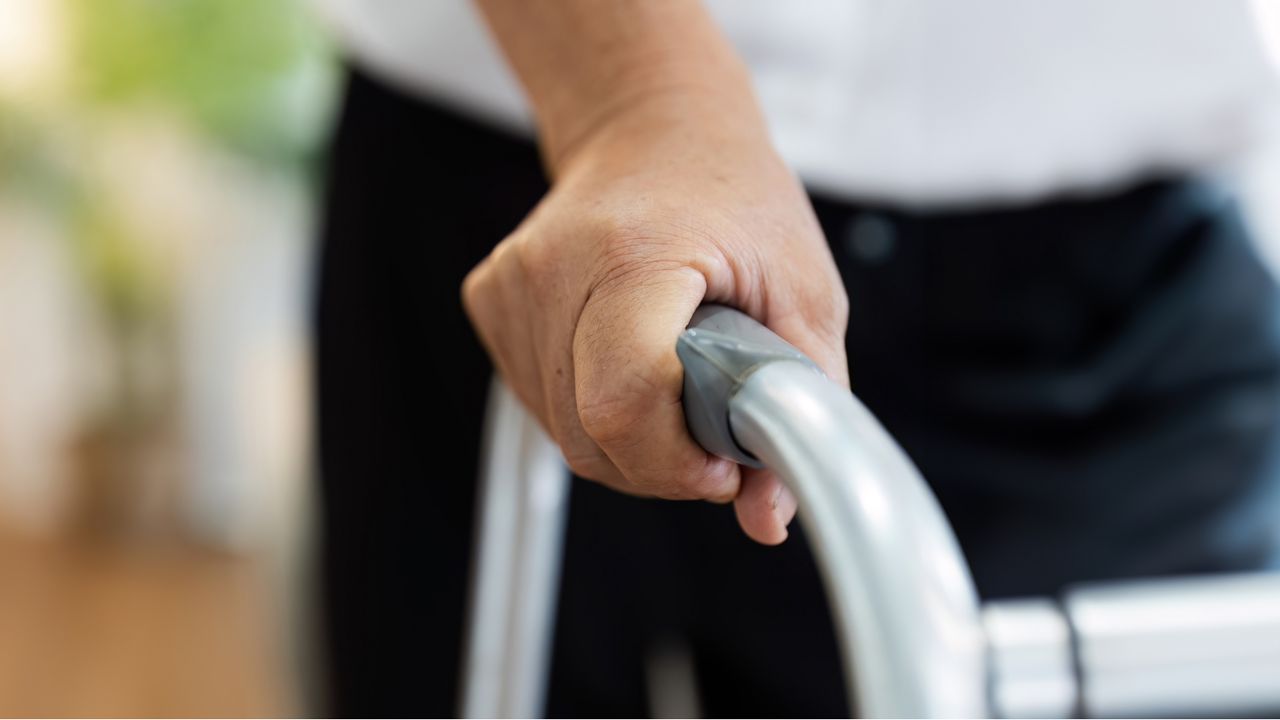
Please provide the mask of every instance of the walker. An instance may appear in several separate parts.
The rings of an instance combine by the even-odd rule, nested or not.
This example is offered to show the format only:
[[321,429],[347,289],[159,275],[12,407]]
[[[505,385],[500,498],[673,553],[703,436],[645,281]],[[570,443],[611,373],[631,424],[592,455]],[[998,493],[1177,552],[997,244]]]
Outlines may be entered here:
[[[777,472],[798,499],[802,521],[820,566],[840,637],[847,686],[861,715],[871,717],[1273,716],[1280,712],[1280,573],[1084,584],[1055,597],[979,603],[968,567],[942,509],[918,471],[876,419],[852,394],[825,378],[808,358],[745,314],[709,304],[698,310],[676,348],[685,369],[684,410],[692,435],[710,452]],[[495,380],[489,401],[480,492],[478,538],[464,671],[463,714],[468,717],[535,717],[542,714],[570,479],[558,450],[500,381]]]

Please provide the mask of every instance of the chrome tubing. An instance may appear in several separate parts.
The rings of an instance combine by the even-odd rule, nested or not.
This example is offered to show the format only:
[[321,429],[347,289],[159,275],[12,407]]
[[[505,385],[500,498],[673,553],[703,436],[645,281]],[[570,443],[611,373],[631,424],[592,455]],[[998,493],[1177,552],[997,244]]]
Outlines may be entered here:
[[1082,716],[1073,634],[1059,603],[1047,598],[1029,598],[988,603],[983,608],[983,619],[989,646],[989,663],[992,716],[1008,718],[1065,718]]
[[472,593],[463,671],[462,716],[470,718],[539,717],[543,714],[568,499],[569,476],[560,451],[499,378],[492,382],[487,412],[477,520],[477,549],[472,571]]
[[1280,573],[1153,579],[1084,585],[1068,589],[1058,602],[1036,599],[988,602],[983,611],[991,650],[993,710],[1003,717],[1275,717],[1280,714]]
[[[910,462],[874,418],[849,392],[824,378],[808,359],[744,314],[715,306],[703,306],[677,347],[686,370],[685,406],[691,430],[704,447],[753,466],[763,463],[778,473],[798,497],[802,520],[817,554],[837,621],[849,688],[863,714],[874,717],[976,717],[986,715],[984,645],[974,589],[958,545],[935,499]],[[478,543],[464,675],[464,717],[535,717],[541,715],[567,500],[566,473],[558,450],[500,381],[495,380],[487,418],[485,458],[480,499]]]
[[[795,350],[745,316],[728,308],[705,306],[695,315],[678,348],[686,370],[685,402],[693,433],[707,447],[728,437],[739,446],[721,454],[758,461],[777,473],[798,498],[801,519],[818,559],[839,630],[848,686],[860,712],[869,717],[977,717],[987,715],[985,645],[975,589],[958,543],[935,497],[911,462],[865,407],[846,389],[825,378],[812,364],[788,355]],[[728,425],[711,429],[692,418],[693,412]]]
[[1280,714],[1280,574],[1245,575],[1152,580],[1084,586],[1067,591],[1062,606],[1077,639],[1081,713],[1099,717],[1196,715],[1269,716]]
[[[1036,598],[989,603],[980,610],[970,575],[949,524],[920,474],[876,420],[849,392],[827,380],[807,358],[745,315],[726,308],[703,306],[676,348],[685,367],[685,412],[691,433],[708,450],[751,466],[773,468],[798,497],[802,522],[819,561],[839,631],[847,684],[862,715],[872,717],[1005,717],[1273,715],[1280,712],[1280,574],[1138,581],[1075,587],[1058,599]],[[567,473],[558,450],[499,380],[494,383],[487,421],[477,554],[464,681],[465,717],[534,717],[542,715],[567,504]]]

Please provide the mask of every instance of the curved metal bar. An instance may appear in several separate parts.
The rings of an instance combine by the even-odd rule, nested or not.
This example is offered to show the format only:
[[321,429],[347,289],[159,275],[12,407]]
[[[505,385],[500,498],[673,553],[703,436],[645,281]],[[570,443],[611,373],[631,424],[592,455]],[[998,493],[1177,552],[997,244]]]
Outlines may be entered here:
[[[798,496],[802,518],[818,556],[841,633],[848,684],[863,714],[878,717],[986,716],[984,645],[974,589],[958,545],[934,497],[902,451],[849,392],[830,382],[801,354],[745,315],[712,305],[699,310],[679,349],[686,371],[686,407],[698,407],[701,420],[691,428],[701,442],[705,431],[716,433],[715,447],[774,469]],[[537,715],[540,710],[558,569],[557,563],[565,514],[565,473],[559,453],[506,388],[495,380],[488,418],[476,576],[467,658],[464,714],[472,717]]]
[[[1255,712],[1280,707],[1280,613],[1280,575],[1143,582],[1072,589],[1060,604],[1041,600],[994,603],[985,610],[987,643],[972,581],[955,538],[935,498],[907,457],[870,413],[850,393],[827,380],[806,357],[748,317],[725,307],[703,306],[677,347],[685,368],[685,406],[691,432],[708,450],[777,472],[798,497],[803,521],[819,560],[838,625],[849,686],[863,715],[877,717],[977,717],[999,712],[1025,716],[1086,712],[1108,714]],[[567,509],[567,475],[558,450],[500,381],[495,381],[487,421],[478,553],[467,656],[464,715],[534,717],[542,710],[563,528]]]
[[685,368],[684,402],[691,432],[706,449],[733,459],[756,461],[778,473],[798,498],[801,517],[819,560],[840,631],[849,688],[864,714],[877,717],[979,716],[988,714],[984,641],[976,591],[958,543],[938,503],[916,469],[879,423],[848,391],[827,379],[807,357],[745,314],[724,306],[706,305],[698,310],[676,348]]
[[804,364],[782,359],[757,366],[726,400],[729,423],[738,444],[780,475],[797,497],[803,522],[820,563],[839,628],[849,684],[861,712],[868,717],[974,717],[987,715],[984,641],[976,592],[959,546],[934,496],[909,460],[869,412],[851,394]]
[[[848,684],[863,714],[878,717],[982,716],[986,714],[984,646],[974,589],[958,545],[934,497],[902,451],[850,393],[830,382],[801,354],[745,315],[710,305],[700,310],[678,348],[686,369],[686,408],[698,408],[701,420],[690,425],[701,442],[705,431],[717,435],[713,447],[775,470],[798,496],[802,518],[818,556],[841,633]],[[558,570],[557,563],[565,514],[565,473],[559,453],[506,388],[495,380],[488,418],[475,588],[467,657],[464,714],[471,717],[537,715],[540,711]]]

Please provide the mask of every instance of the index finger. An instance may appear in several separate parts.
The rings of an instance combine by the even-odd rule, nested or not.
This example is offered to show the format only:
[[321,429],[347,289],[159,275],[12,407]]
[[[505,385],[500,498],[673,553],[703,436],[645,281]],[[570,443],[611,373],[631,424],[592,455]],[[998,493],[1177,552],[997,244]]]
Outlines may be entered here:
[[675,269],[647,277],[644,283],[602,285],[591,294],[580,317],[574,340],[575,393],[583,428],[630,481],[660,497],[708,499],[723,502],[731,500],[738,494],[740,478],[736,463],[707,453],[688,434],[681,401],[683,370],[675,351],[677,339],[705,294],[706,284],[702,274],[691,268]]

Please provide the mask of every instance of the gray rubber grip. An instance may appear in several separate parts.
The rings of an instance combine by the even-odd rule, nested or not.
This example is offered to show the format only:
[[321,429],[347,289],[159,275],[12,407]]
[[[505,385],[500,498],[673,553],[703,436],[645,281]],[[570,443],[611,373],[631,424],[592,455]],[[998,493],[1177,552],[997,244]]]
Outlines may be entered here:
[[816,364],[800,351],[745,313],[722,305],[705,304],[695,312],[688,328],[677,340],[677,353],[684,367],[683,405],[688,428],[696,441],[709,452],[752,467],[761,467],[760,463],[736,442],[730,426],[728,412],[729,401],[745,379],[765,364],[782,361],[801,362],[821,374]]

